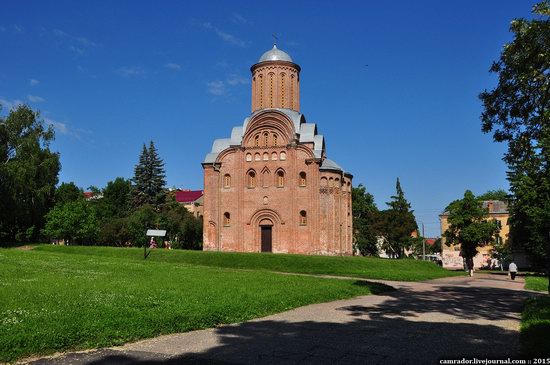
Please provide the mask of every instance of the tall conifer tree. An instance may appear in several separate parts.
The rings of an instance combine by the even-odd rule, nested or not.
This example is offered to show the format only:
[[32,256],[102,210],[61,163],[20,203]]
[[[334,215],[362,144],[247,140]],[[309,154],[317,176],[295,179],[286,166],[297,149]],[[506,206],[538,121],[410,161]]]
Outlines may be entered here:
[[400,183],[399,177],[397,178],[396,185],[396,195],[392,196],[390,202],[386,203],[390,208],[384,212],[385,242],[384,247],[387,252],[400,258],[405,256],[405,250],[413,244],[411,234],[417,230],[417,226],[414,214],[410,204],[406,199]]
[[144,143],[140,156],[139,161],[134,170],[133,187],[133,204],[137,207],[147,204],[158,206],[164,203],[166,197],[164,189],[166,184],[165,177],[164,163],[159,156],[152,140],[148,150]]

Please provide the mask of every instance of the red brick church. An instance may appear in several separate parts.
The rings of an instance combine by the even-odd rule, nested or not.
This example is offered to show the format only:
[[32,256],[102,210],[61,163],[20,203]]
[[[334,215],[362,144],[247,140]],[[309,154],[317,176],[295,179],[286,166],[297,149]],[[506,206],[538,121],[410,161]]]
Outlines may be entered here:
[[244,120],[243,124],[232,129],[230,138],[215,140],[203,163],[204,173],[204,250],[215,251],[264,252],[328,255],[352,255],[352,229],[351,198],[352,176],[333,161],[327,158],[324,137],[318,133],[317,124],[307,123],[304,115],[300,113],[300,66],[286,53],[274,47],[262,55],[258,62],[251,67],[252,87],[252,113]]

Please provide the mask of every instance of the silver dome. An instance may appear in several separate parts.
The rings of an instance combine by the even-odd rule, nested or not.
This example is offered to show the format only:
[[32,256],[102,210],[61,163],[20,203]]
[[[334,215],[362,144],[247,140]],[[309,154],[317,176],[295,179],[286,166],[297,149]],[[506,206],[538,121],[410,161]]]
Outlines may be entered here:
[[285,52],[281,50],[280,50],[274,45],[272,49],[264,53],[259,60],[258,63],[262,62],[271,61],[282,61],[293,62],[292,58]]

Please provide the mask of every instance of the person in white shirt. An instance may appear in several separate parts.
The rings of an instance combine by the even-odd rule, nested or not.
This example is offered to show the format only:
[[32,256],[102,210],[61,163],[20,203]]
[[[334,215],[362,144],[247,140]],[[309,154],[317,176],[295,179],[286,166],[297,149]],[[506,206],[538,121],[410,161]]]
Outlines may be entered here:
[[509,265],[509,270],[510,276],[512,280],[515,280],[516,275],[518,270],[517,267],[517,265],[512,261]]

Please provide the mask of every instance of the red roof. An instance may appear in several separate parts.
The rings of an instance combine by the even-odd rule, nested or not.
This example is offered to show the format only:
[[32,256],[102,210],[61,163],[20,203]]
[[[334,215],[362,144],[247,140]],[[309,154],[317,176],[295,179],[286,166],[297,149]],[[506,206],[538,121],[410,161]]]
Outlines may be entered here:
[[425,240],[426,244],[432,246],[434,245],[436,240],[438,239],[434,238],[425,238]]
[[94,195],[94,193],[92,192],[85,192],[83,193],[85,198],[88,199],[92,198]]
[[177,191],[175,195],[176,199],[177,202],[182,203],[192,203],[199,199],[199,198],[203,196],[203,190],[199,190],[197,191]]

